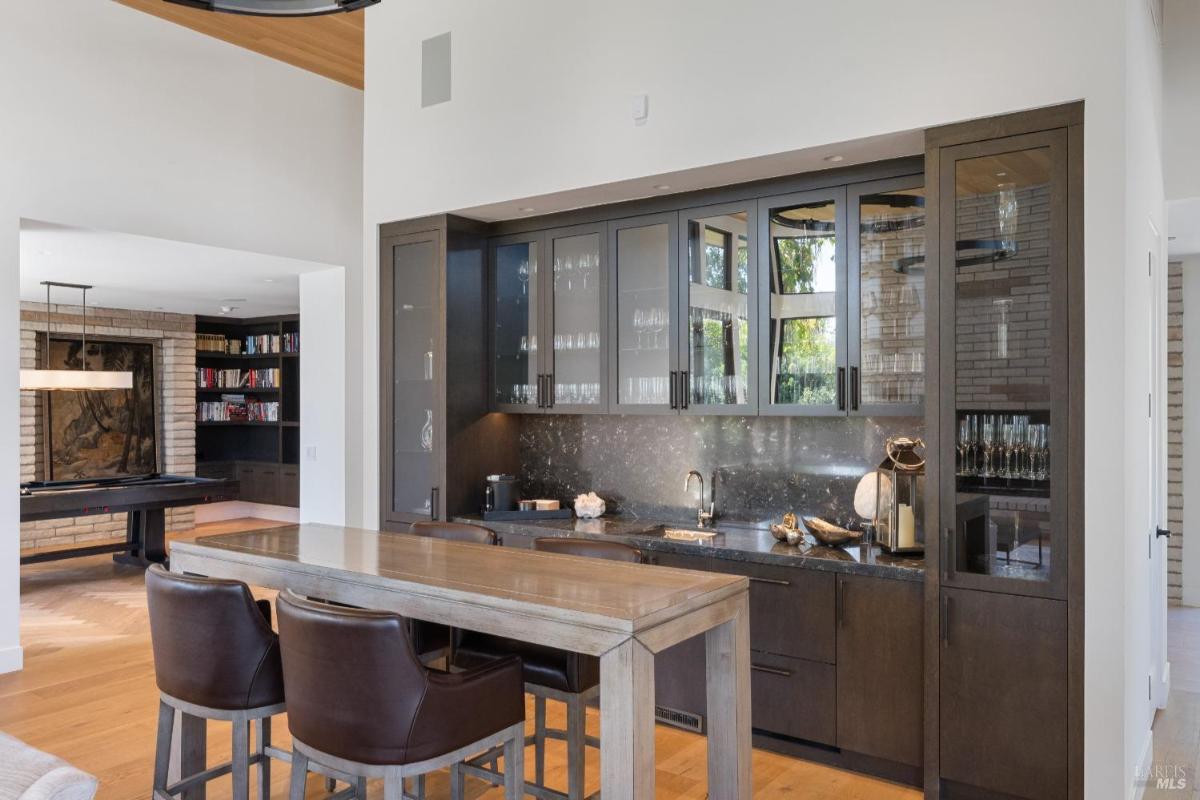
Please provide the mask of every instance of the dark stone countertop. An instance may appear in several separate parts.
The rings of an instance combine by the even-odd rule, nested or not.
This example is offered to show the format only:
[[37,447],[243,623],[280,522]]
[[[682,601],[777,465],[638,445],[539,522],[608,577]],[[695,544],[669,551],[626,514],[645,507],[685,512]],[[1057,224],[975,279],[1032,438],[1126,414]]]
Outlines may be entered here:
[[859,546],[836,548],[819,545],[808,535],[804,545],[793,547],[774,539],[765,524],[756,527],[716,523],[718,535],[708,542],[702,543],[668,539],[645,532],[661,524],[677,525],[682,528],[694,528],[694,524],[670,521],[610,516],[595,520],[565,519],[502,521],[484,520],[478,514],[455,518],[460,521],[484,525],[501,535],[551,536],[623,541],[648,551],[667,552],[774,566],[786,566],[915,581],[923,580],[924,561],[923,557],[890,555],[874,545],[867,553]]

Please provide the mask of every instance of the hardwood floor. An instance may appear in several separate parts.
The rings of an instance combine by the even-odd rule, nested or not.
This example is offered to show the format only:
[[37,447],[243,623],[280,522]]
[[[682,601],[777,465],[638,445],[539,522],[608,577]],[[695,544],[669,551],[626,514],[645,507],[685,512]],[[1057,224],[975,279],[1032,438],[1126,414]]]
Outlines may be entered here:
[[[0,677],[0,729],[61,757],[100,778],[100,798],[145,798],[150,788],[157,703],[141,569],[114,566],[109,555],[22,567],[22,640],[25,650],[25,670]],[[753,756],[754,797],[874,800],[914,800],[922,795],[917,790],[756,749]],[[706,746],[704,738],[659,725],[656,731],[658,798],[701,800],[706,797]],[[209,759],[212,764],[230,757],[230,733],[228,724],[210,723]],[[566,786],[563,743],[550,743],[546,771],[551,785]],[[263,520],[240,520],[201,526],[195,533],[216,533],[272,526]],[[467,798],[497,800],[503,792],[468,779]],[[443,800],[449,796],[445,772],[430,777],[428,800]],[[596,791],[599,781],[599,755],[589,748],[587,766],[587,792]],[[286,797],[289,772],[284,764],[273,769],[273,797]],[[230,780],[226,777],[211,783],[208,797],[218,800],[230,797]],[[313,776],[308,783],[308,798],[325,797],[320,781]],[[278,721],[274,729],[277,743],[288,746],[287,726]],[[550,724],[562,727],[561,707],[551,702]],[[598,736],[598,718],[593,711],[588,718],[588,732]],[[371,785],[371,797],[381,796],[382,788]],[[533,759],[527,756],[527,772],[532,777]],[[270,597],[273,592],[256,590],[257,596]]]

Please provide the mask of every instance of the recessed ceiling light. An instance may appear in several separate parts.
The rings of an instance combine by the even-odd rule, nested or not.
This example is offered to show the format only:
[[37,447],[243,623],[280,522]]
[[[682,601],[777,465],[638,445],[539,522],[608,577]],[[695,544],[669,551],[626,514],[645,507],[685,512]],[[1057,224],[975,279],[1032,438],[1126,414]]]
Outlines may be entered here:
[[221,300],[223,305],[236,303],[247,302],[247,298],[225,298]]
[[1168,239],[1170,241],[1174,241],[1178,238],[1175,236],[1169,236]]
[[535,211],[535,208],[531,207],[521,207],[520,206],[519,211],[523,213],[529,213]]
[[276,279],[272,278],[266,278],[262,280],[265,283],[274,283]]
[[661,191],[669,190],[671,188],[670,185],[664,184],[657,184],[652,187],[655,189]]
[[844,160],[844,156],[840,155],[832,155],[824,157],[824,161],[832,163],[836,163],[840,162]]
[[39,255],[45,256],[49,256],[53,255],[53,252],[49,250],[39,250]]

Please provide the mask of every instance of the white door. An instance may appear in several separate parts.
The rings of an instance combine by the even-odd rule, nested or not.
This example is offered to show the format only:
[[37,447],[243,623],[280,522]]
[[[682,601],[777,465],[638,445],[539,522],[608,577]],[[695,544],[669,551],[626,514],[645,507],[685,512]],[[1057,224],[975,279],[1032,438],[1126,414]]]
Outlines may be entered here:
[[1151,701],[1159,708],[1166,707],[1169,687],[1169,670],[1167,658],[1167,538],[1157,534],[1168,527],[1167,490],[1166,373],[1167,266],[1162,256],[1162,236],[1151,222],[1147,267],[1151,302],[1150,324],[1149,383],[1151,390],[1149,409],[1148,432],[1151,445],[1149,479],[1150,517],[1148,521],[1149,597],[1150,664],[1153,671],[1151,682]]

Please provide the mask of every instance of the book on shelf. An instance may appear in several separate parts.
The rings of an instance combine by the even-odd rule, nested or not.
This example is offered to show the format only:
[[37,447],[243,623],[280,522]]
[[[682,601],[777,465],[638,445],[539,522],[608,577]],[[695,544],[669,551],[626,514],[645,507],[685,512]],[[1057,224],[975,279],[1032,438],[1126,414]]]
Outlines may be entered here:
[[[279,401],[247,401],[243,395],[223,395],[221,401],[207,401],[197,403],[197,422],[279,422]],[[241,397],[241,400],[227,399]]]
[[197,380],[196,387],[200,389],[247,388],[281,388],[282,371],[278,368],[253,369],[249,370],[229,369],[197,368]]

